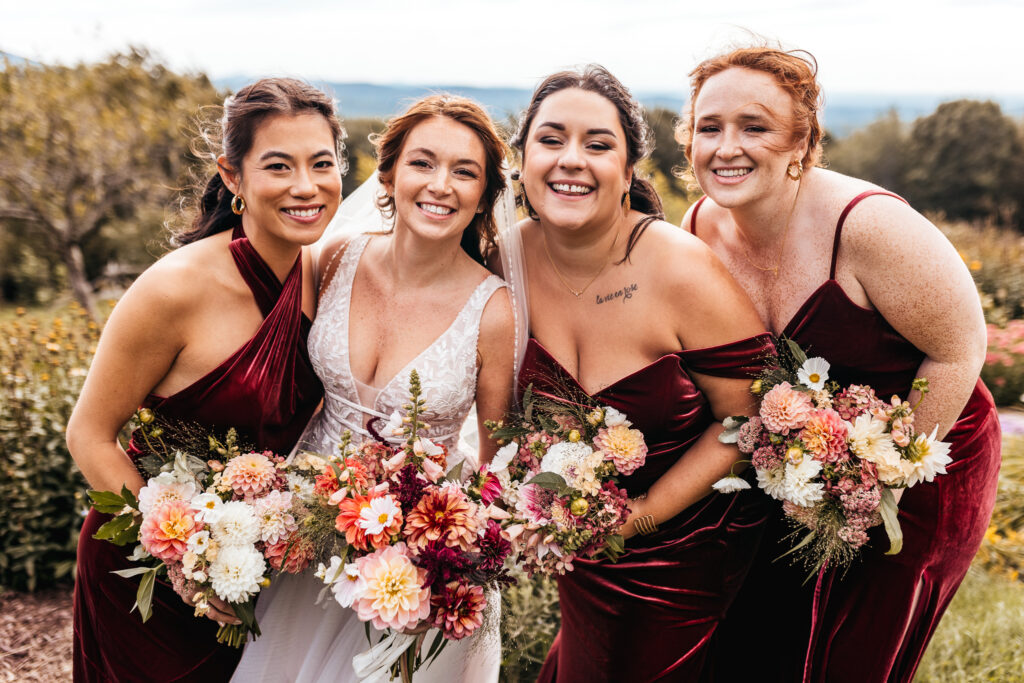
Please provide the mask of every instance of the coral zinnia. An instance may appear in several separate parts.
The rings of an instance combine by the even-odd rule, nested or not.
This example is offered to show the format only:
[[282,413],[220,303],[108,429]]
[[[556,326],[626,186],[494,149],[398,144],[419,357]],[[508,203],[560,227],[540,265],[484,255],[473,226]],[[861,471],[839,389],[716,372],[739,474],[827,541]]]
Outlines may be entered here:
[[[335,523],[336,530],[345,534],[347,543],[360,550],[368,550],[370,545],[377,549],[389,544],[391,536],[398,533],[402,524],[402,515],[390,494],[371,493],[367,496],[357,494],[353,497],[344,499],[338,504],[339,511]],[[367,529],[365,524],[361,524],[364,509],[372,511],[371,504],[376,499],[383,499],[385,503],[390,502],[389,510],[394,507],[393,512],[388,519],[380,519],[380,524]],[[366,533],[373,529],[377,533]],[[378,517],[385,513],[379,512]]]
[[470,586],[456,581],[446,585],[444,590],[431,598],[431,603],[435,610],[433,621],[435,626],[443,631],[445,637],[450,640],[458,640],[472,634],[483,622],[482,613],[487,604],[482,586]]
[[294,533],[291,537],[283,539],[272,545],[267,545],[264,554],[268,562],[273,569],[294,574],[300,573],[308,567],[313,558],[315,549],[311,541]]
[[408,515],[404,532],[407,540],[412,547],[422,550],[429,542],[442,539],[448,547],[457,547],[465,551],[473,549],[477,540],[479,524],[476,507],[456,485],[445,485],[428,490],[413,510]]
[[187,541],[192,534],[200,529],[200,525],[195,519],[195,512],[186,500],[169,500],[156,507],[145,517],[140,530],[140,540],[143,546],[150,554],[167,563],[179,561],[187,549]]
[[407,550],[405,543],[398,543],[393,546],[388,546],[356,560],[359,574],[365,582],[365,589],[353,605],[361,621],[371,621],[377,629],[392,628],[396,630],[414,626],[430,615],[430,588],[423,588],[426,572],[414,565],[406,554]]

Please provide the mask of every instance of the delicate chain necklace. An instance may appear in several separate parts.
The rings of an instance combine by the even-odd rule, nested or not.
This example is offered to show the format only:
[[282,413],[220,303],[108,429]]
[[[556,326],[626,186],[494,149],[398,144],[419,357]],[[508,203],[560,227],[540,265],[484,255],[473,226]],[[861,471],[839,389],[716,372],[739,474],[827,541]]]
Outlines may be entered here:
[[617,230],[615,237],[606,257],[604,262],[596,273],[582,288],[578,289],[571,286],[562,275],[550,253],[547,242],[546,234],[543,235],[543,243],[546,255],[557,277],[568,290],[579,300],[586,290],[604,271],[611,259],[612,254],[616,245],[618,236]]
[[794,201],[790,209],[781,239],[777,258],[774,266],[763,266],[756,263],[749,257],[749,247],[744,244],[744,259],[752,266],[763,272],[772,272],[774,277],[778,276],[779,271],[784,253],[786,239],[791,222],[799,196],[802,183],[801,181],[798,185]]

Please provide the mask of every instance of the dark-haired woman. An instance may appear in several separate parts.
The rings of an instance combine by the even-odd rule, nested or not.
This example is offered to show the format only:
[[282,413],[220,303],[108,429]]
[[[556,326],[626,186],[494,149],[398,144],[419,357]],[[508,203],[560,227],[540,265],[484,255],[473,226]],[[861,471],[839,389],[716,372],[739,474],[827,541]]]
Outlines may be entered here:
[[[301,439],[303,446],[320,453],[333,453],[347,430],[357,439],[384,438],[399,446],[404,439],[382,432],[383,422],[407,402],[410,370],[418,370],[426,407],[422,419],[430,426],[421,434],[448,449],[448,467],[465,457],[465,472],[489,461],[497,448],[493,440],[482,440],[478,458],[459,449],[459,431],[475,403],[481,434],[484,420],[502,418],[511,403],[513,379],[513,317],[503,281],[484,268],[480,245],[494,242],[494,210],[505,185],[502,169],[507,150],[485,110],[466,98],[435,95],[420,100],[390,122],[376,141],[380,193],[366,199],[377,205],[351,233],[330,238],[322,253],[318,316],[310,335],[310,355],[325,388],[325,403]],[[261,597],[258,609],[264,635],[248,646],[234,678],[241,683],[292,681],[299,683],[357,680],[352,658],[371,647],[366,634],[370,625],[358,619],[355,610],[314,605],[325,584],[310,574],[280,577]],[[495,683],[499,677],[500,649],[497,620],[500,597],[486,595],[488,615],[472,636],[448,644],[438,658],[415,674],[416,683]],[[381,215],[393,219],[393,229],[383,231]],[[345,201],[352,202],[370,187],[359,190]],[[383,634],[372,628],[373,643]]]
[[773,521],[757,562],[722,629],[717,660],[722,680],[910,682],[929,640],[979,546],[993,509],[1000,458],[1000,430],[992,398],[978,377],[987,346],[984,320],[972,278],[954,249],[937,228],[896,196],[872,184],[819,168],[821,129],[816,117],[821,94],[812,57],[765,47],[737,49],[703,62],[691,74],[692,106],[679,131],[691,168],[707,197],[692,208],[683,225],[712,248],[751,296],[763,321],[775,332],[787,336],[831,363],[830,376],[841,384],[869,384],[884,398],[896,394],[916,405],[912,379],[926,376],[932,389],[915,412],[915,429],[929,434],[934,428],[952,444],[947,472],[906,492],[899,504],[904,543],[899,555],[885,555],[888,544],[881,526],[874,529],[862,562],[855,562],[843,576],[827,569],[806,585],[804,568],[773,560],[787,550],[787,529],[780,512]]
[[697,680],[706,675],[707,645],[752,560],[766,514],[759,496],[749,491],[729,496],[712,493],[711,484],[728,472],[739,454],[717,440],[723,418],[753,410],[748,378],[773,347],[749,300],[707,246],[662,220],[660,199],[636,168],[649,150],[648,132],[639,106],[618,80],[600,66],[589,66],[581,72],[560,72],[545,79],[535,92],[512,144],[522,153],[521,182],[531,219],[521,222],[531,333],[519,385],[567,385],[625,413],[645,436],[649,450],[646,465],[620,481],[631,497],[631,515],[622,528],[627,549],[618,562],[573,560],[574,570],[558,578],[562,625],[539,680],[567,682]]
[[[176,238],[181,246],[148,269],[123,296],[107,323],[87,379],[67,429],[68,447],[93,489],[119,491],[124,484],[136,493],[145,484],[131,461],[143,451],[134,438],[126,453],[117,442],[118,431],[141,404],[170,420],[196,423],[215,432],[234,427],[254,447],[286,453],[292,448],[320,400],[323,390],[310,364],[305,344],[315,303],[309,259],[304,246],[316,242],[337,209],[341,192],[340,163],[342,132],[330,98],[314,88],[289,79],[267,79],[241,89],[225,103],[215,175],[209,180],[192,230]],[[79,540],[74,619],[74,680],[79,681],[223,681],[229,678],[241,653],[216,642],[217,621],[237,623],[228,605],[218,602],[202,620],[168,585],[159,583],[154,594],[152,618],[144,625],[131,613],[138,582],[110,573],[130,566],[123,550],[92,537],[106,517],[90,511]]]

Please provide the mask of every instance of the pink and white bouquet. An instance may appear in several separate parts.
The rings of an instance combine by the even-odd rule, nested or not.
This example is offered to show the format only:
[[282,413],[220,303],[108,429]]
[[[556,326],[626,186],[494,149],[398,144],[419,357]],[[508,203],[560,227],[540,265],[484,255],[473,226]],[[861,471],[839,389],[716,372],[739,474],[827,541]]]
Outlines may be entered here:
[[94,509],[117,516],[100,528],[95,536],[122,545],[138,542],[130,559],[140,562],[140,567],[115,572],[124,577],[141,576],[136,603],[144,622],[150,617],[154,580],[164,572],[176,591],[194,605],[196,617],[205,615],[214,596],[230,604],[242,624],[221,626],[217,640],[240,648],[251,634],[261,634],[254,614],[255,596],[269,581],[273,570],[299,574],[312,560],[312,546],[298,535],[297,509],[284,474],[284,459],[270,452],[247,452],[240,448],[233,429],[223,443],[208,436],[214,458],[205,460],[182,451],[168,448],[163,438],[164,428],[155,425],[153,412],[144,409],[137,415],[141,425],[137,433],[148,443],[150,453],[139,461],[149,479],[136,498],[125,486],[120,493],[89,491]]
[[[761,397],[758,416],[727,418],[720,440],[736,444],[741,452],[750,456],[760,488],[783,505],[784,512],[804,535],[791,551],[814,571],[825,565],[845,569],[868,540],[868,529],[883,523],[889,539],[888,555],[901,552],[902,535],[897,517],[897,501],[892,491],[935,479],[951,461],[948,444],[937,440],[935,428],[930,435],[916,432],[913,425],[915,407],[894,395],[888,402],[879,398],[871,387],[864,385],[841,386],[828,378],[829,363],[821,357],[809,358],[792,340],[786,340],[785,352],[780,353],[779,367],[767,369],[752,385],[752,392]],[[750,488],[746,481],[732,474],[713,485],[721,492]],[[928,391],[927,380],[918,378],[911,385],[923,397]]]
[[644,464],[648,450],[643,436],[622,413],[611,407],[591,405],[583,396],[580,401],[535,394],[531,385],[524,394],[522,413],[501,422],[488,424],[492,437],[504,444],[498,451],[487,474],[495,477],[510,515],[505,527],[513,541],[516,561],[529,573],[562,574],[573,569],[572,561],[577,557],[590,558],[603,554],[614,560],[624,549],[622,536],[615,532],[629,516],[628,495],[617,483],[618,475],[629,475]]
[[[397,669],[406,677],[437,656],[447,642],[471,636],[483,623],[489,590],[511,581],[504,563],[511,551],[511,542],[501,523],[508,515],[492,504],[500,492],[493,476],[484,472],[471,474],[463,481],[460,463],[446,473],[448,452],[419,433],[428,426],[421,421],[424,406],[417,372],[410,373],[410,400],[405,417],[394,414],[384,430],[388,436],[405,437],[399,447],[372,441],[354,447],[346,433],[337,455],[298,454],[287,475],[313,479],[315,510],[304,531],[323,559],[317,572],[339,605],[355,610],[359,619],[389,633],[381,643],[355,659],[354,664],[359,679]],[[429,647],[422,650],[416,636],[405,632],[438,629]]]

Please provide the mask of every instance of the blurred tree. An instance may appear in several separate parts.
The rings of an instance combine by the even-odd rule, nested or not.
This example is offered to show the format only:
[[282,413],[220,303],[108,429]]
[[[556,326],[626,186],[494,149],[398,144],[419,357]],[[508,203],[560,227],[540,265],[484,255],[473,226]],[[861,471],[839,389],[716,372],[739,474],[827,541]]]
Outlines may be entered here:
[[175,188],[183,186],[191,160],[185,126],[200,104],[218,104],[223,97],[204,75],[177,75],[158,63],[145,51],[133,49],[101,63],[74,66],[6,65],[0,72],[0,225],[7,236],[17,227],[29,244],[44,246],[49,257],[61,263],[74,295],[94,318],[98,318],[92,280],[100,275],[106,265],[122,253],[122,233],[103,235],[104,226],[132,226],[143,214],[150,221],[161,215]]
[[934,113],[915,121],[911,130],[907,152],[906,195],[918,208],[942,211],[950,218],[974,219],[991,217],[1003,223],[1024,227],[1024,141],[1015,122],[1004,114],[997,103],[989,101],[958,100],[941,104]]
[[826,150],[827,166],[837,172],[869,181],[898,194],[906,193],[907,174],[910,158],[908,149],[909,141],[908,126],[903,123],[895,110],[891,110],[867,126],[838,141],[827,139]]
[[343,183],[343,196],[347,196],[366,180],[375,169],[375,157],[373,144],[369,141],[371,134],[380,133],[385,129],[385,123],[382,119],[370,118],[359,118],[342,121],[348,135],[345,141],[349,169]]
[[690,205],[685,181],[678,177],[679,172],[688,166],[681,146],[675,141],[674,128],[678,115],[667,108],[656,108],[646,113],[646,118],[655,140],[650,158],[650,166],[648,170],[663,201],[667,218],[674,218],[680,207],[684,211]]

